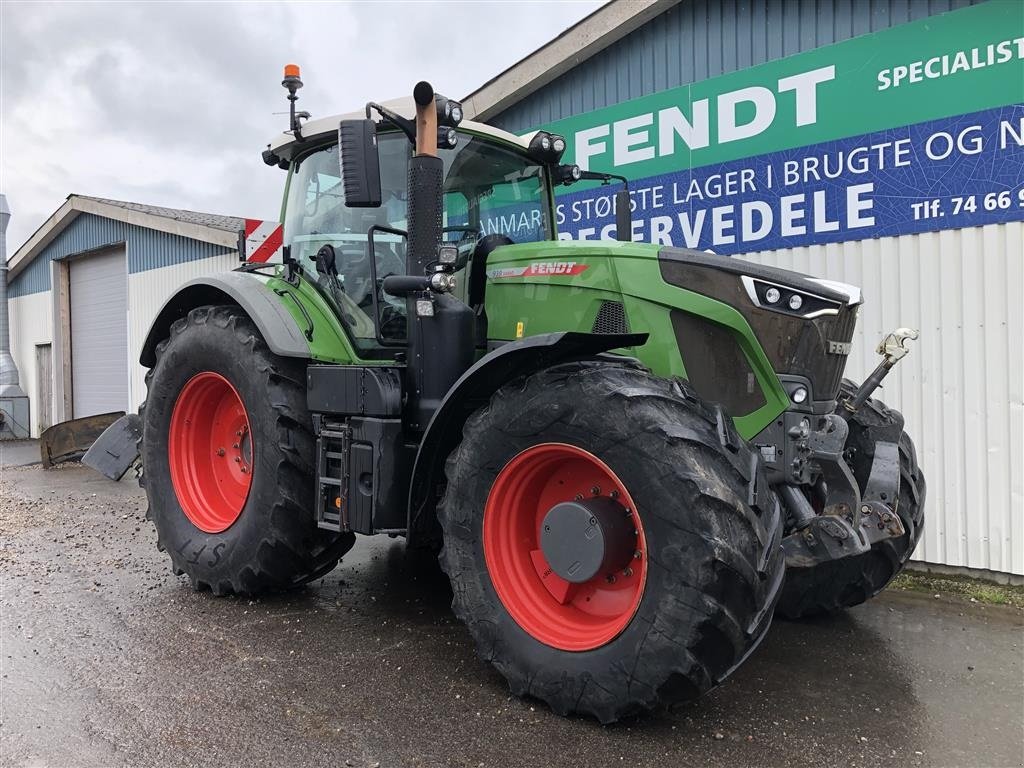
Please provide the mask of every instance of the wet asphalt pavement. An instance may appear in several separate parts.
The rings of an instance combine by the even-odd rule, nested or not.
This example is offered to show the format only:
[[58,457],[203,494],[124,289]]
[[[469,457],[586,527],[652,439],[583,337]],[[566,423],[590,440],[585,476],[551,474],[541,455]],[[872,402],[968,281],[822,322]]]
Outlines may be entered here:
[[450,590],[435,565],[407,559],[400,541],[364,538],[331,575],[298,593],[261,600],[219,599],[192,591],[155,548],[155,533],[144,519],[144,497],[133,482],[110,483],[82,466],[45,471],[34,466],[3,469],[0,484],[0,766],[263,766],[514,766],[693,765],[1020,766],[1024,762],[1024,616],[1019,610],[892,592],[834,619],[801,623],[776,622],[759,650],[732,678],[701,701],[606,729],[587,719],[556,717],[540,702],[511,699],[500,675],[476,659],[469,636],[450,613]]

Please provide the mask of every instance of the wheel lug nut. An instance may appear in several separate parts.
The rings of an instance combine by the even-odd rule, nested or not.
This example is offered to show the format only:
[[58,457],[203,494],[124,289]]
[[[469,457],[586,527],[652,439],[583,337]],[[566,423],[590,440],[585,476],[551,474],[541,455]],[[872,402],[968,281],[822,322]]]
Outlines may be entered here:
[[582,501],[583,499],[583,495],[581,494],[576,494],[574,498],[576,502],[577,501]]
[[609,583],[614,583],[616,580],[616,576],[615,578],[614,574],[610,574],[606,577],[606,581]]
[[221,457],[225,456],[226,452],[224,448],[217,448],[216,455]]
[[642,558],[642,554],[640,550],[636,550],[634,553],[634,558],[638,560]]
[[595,517],[590,517],[589,520],[589,525],[592,526],[596,526],[597,522]]
[[239,443],[234,443],[232,447],[235,449],[239,449],[240,446]]
[[234,460],[236,463],[240,463],[241,460],[240,457],[235,456]]
[[599,496],[601,492],[601,491],[600,487],[595,485],[591,489],[591,494],[595,496]]
[[629,577],[633,575],[633,571],[631,567],[628,567],[624,569],[623,574],[625,577]]
[[619,494],[618,490],[613,490],[610,492],[610,496],[613,500],[618,498],[620,494]]

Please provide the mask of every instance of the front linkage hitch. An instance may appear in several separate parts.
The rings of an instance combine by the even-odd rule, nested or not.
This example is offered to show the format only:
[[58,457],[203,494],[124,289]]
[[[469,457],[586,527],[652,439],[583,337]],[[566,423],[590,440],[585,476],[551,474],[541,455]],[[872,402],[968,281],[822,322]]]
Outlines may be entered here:
[[[782,540],[788,567],[808,568],[822,562],[866,553],[877,541],[904,536],[905,529],[894,508],[899,497],[900,463],[898,443],[903,421],[893,427],[892,439],[875,442],[870,473],[862,491],[845,456],[850,427],[848,421],[868,400],[897,362],[907,354],[906,341],[918,338],[917,330],[900,328],[884,337],[877,350],[883,360],[852,397],[843,401],[836,413],[817,417],[814,430],[808,417],[789,430],[787,436],[793,443],[793,452],[800,457],[791,468],[793,482],[780,485],[778,490],[793,522],[793,531]],[[805,491],[808,486],[819,506],[815,508]]]

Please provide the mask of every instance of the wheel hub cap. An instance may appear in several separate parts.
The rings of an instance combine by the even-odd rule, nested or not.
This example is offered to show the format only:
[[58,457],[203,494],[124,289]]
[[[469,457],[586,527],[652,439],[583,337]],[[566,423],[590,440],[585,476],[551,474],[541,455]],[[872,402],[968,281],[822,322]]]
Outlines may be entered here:
[[547,562],[558,576],[574,584],[585,583],[599,574],[621,571],[628,565],[634,554],[633,528],[626,508],[608,496],[558,503],[545,515],[541,528],[541,550]]

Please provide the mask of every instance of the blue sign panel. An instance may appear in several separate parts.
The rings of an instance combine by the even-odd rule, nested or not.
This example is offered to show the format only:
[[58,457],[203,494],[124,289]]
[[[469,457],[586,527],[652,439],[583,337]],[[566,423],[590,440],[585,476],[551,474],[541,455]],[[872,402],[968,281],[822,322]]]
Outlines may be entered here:
[[[1018,104],[712,165],[634,180],[630,182],[634,240],[733,254],[1024,220],[1024,105]],[[557,197],[557,220],[560,237],[568,239],[615,239],[614,186],[565,191]]]

